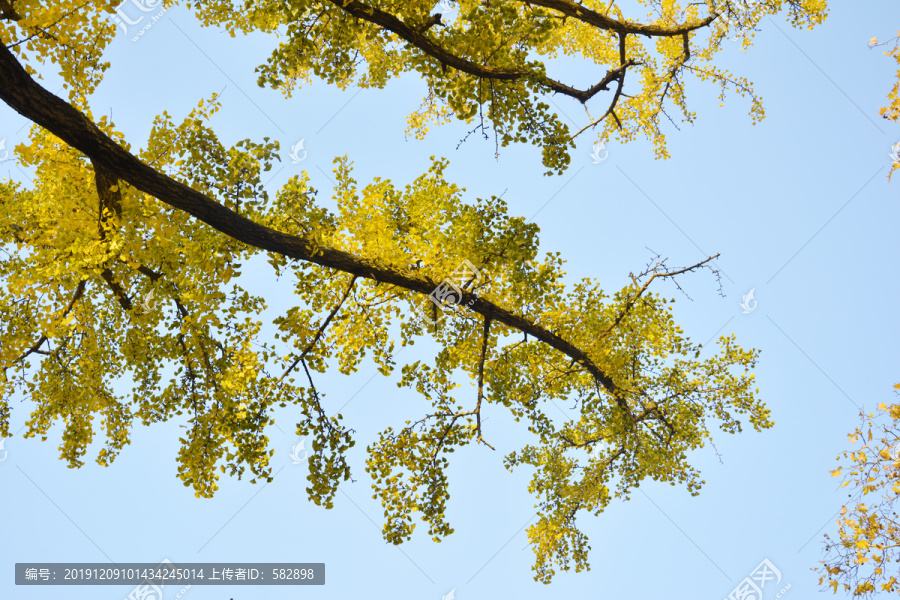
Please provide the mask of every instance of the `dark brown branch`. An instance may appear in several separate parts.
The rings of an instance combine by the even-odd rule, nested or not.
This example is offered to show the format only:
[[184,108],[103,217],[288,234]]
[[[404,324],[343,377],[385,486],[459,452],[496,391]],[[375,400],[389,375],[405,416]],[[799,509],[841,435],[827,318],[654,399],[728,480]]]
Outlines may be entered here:
[[312,391],[312,398],[315,404],[315,408],[319,415],[319,420],[329,431],[333,433],[335,428],[331,421],[327,417],[321,405],[320,399],[308,368],[305,361],[301,359],[301,363],[306,374]]
[[358,277],[353,275],[345,291],[337,304],[332,310],[318,330],[314,338],[304,350],[301,356],[301,359],[307,355],[315,345],[324,333],[325,330],[342,306],[351,292]]
[[182,354],[187,371],[186,376],[190,383],[191,391],[191,404],[194,411],[195,420],[199,418],[199,409],[197,401],[198,396],[196,386],[197,377],[194,372],[193,365],[191,360],[190,353],[184,340],[184,334],[179,334],[177,338],[183,350]]
[[[82,296],[84,292],[86,284],[86,280],[81,280],[77,285],[75,293],[61,316],[64,318],[70,313],[76,303]],[[40,347],[47,339],[46,335],[42,335],[40,339],[27,351],[15,360],[20,361],[24,359],[32,353],[45,353],[39,350]]]
[[[283,381],[287,376],[298,364],[302,362],[324,333],[330,323],[342,306],[351,292],[357,279],[357,275],[353,275],[349,283],[347,288],[338,302],[318,329],[316,334],[313,339],[307,346],[298,358],[286,369],[282,375],[273,385],[270,390]],[[268,396],[268,391],[264,399]]]
[[142,264],[138,266],[138,271],[146,276],[151,279],[151,281],[155,282],[162,277],[162,273],[157,272],[150,268]]
[[374,7],[355,0],[330,0],[335,6],[359,19],[375,24],[393,33],[422,50],[443,64],[447,64],[456,69],[476,76],[504,80],[517,80],[530,73],[522,70],[491,67],[479,65],[461,58],[447,51],[393,15]]
[[17,21],[21,20],[21,16],[15,11],[12,0],[0,0],[0,19],[4,20],[8,20]]
[[435,445],[435,450],[431,458],[432,465],[436,465],[436,459],[438,454],[441,450],[448,434],[454,426],[456,421],[462,416],[460,415],[454,415],[450,423],[445,429],[443,433]]
[[573,140],[586,130],[595,126],[604,120],[607,116],[612,115],[621,130],[622,124],[615,113],[615,109],[623,92],[626,72],[628,67],[639,63],[630,59],[626,60],[626,34],[620,34],[619,39],[620,63],[620,67],[615,70],[608,73],[607,78],[611,81],[618,78],[618,84],[614,95],[607,110],[598,119],[594,120],[569,138]]
[[112,272],[110,269],[106,268],[101,272],[101,276],[105,281],[115,296],[120,305],[124,310],[129,311],[134,307],[124,288],[116,281]]
[[588,90],[580,90],[525,69],[515,69],[486,66],[467,60],[448,51],[424,35],[425,28],[421,31],[408,25],[391,14],[357,0],[328,0],[334,5],[355,17],[379,26],[393,33],[438,61],[445,68],[449,66],[455,69],[477,77],[495,80],[514,81],[522,79],[537,79],[547,84],[552,91],[575,98],[584,103],[601,90],[606,90],[610,81],[609,76]]
[[[121,194],[118,188],[118,180],[114,174],[109,171],[100,164],[93,162],[92,166],[94,170],[95,178],[95,183],[99,199],[99,209],[101,221],[105,223],[108,220],[104,209],[108,208],[111,212],[117,216],[121,216]],[[101,228],[101,237],[105,233]]]
[[[679,85],[677,80],[678,70],[684,66],[691,56],[691,52],[689,42],[689,37],[686,32],[683,36],[683,51],[677,62],[669,71],[669,75],[662,93],[659,99],[659,105],[661,109],[673,81],[675,81],[677,86]],[[670,116],[669,119],[676,128],[678,128]],[[668,113],[663,112],[668,118]]]
[[657,420],[662,422],[670,432],[670,438],[676,434],[675,430],[660,410],[660,405],[651,398],[645,393],[642,394],[648,399],[644,409],[636,418],[639,422],[644,420],[651,415],[655,415]]
[[585,439],[585,441],[578,443],[575,442],[562,433],[558,433],[558,437],[565,442],[572,448],[581,448],[593,445],[604,441],[604,438],[602,436],[595,439]]
[[668,27],[657,25],[649,25],[617,20],[587,8],[583,5],[569,0],[521,0],[525,4],[539,6],[555,10],[599,29],[613,31],[622,34],[638,34],[653,37],[666,37],[679,35],[702,28],[708,25],[717,17],[713,14],[703,19],[696,19],[680,24]]
[[[118,180],[115,175],[110,172],[99,163],[92,162],[95,176],[95,183],[99,200],[98,219],[98,230],[101,241],[107,240],[106,232],[110,213],[120,217],[121,213],[121,194],[118,189]],[[123,286],[116,281],[112,272],[108,267],[101,272],[101,277],[106,281],[107,285],[113,293],[122,308],[127,311],[131,310],[133,305]]]
[[[138,271],[147,277],[154,283],[162,277],[162,273],[157,272],[150,268],[142,264],[138,265]],[[174,298],[175,303],[181,317],[185,317],[189,314],[187,310],[180,302],[180,297],[176,294]]]
[[478,368],[478,394],[477,403],[475,411],[477,423],[477,441],[484,444],[494,450],[496,449],[483,439],[481,424],[481,408],[483,397],[484,369],[489,339],[491,319],[485,316],[483,327],[482,345]]
[[[608,85],[614,81],[618,81],[618,89],[616,94],[616,98],[613,102],[610,110],[614,107],[623,86],[625,73],[629,67],[641,64],[631,59],[626,60],[623,55],[621,65],[615,69],[610,70],[599,83],[585,91],[582,103],[594,96],[600,91],[608,90]],[[624,34],[621,39],[624,39]]]
[[[238,214],[201,193],[148,166],[111,139],[78,110],[40,86],[29,76],[7,48],[0,44],[0,98],[20,114],[48,130],[68,144],[107,168],[121,180],[173,207],[186,212],[220,232],[253,247],[373,280],[397,286],[428,296],[440,283],[407,270],[402,270],[377,260],[357,256],[341,250],[320,246],[309,237],[290,235],[260,224]],[[540,325],[470,292],[463,290],[460,304],[468,306],[472,311],[509,327],[529,334],[583,365],[606,390],[626,414],[630,413],[622,391],[585,351]]]
[[443,26],[441,19],[443,14],[437,13],[432,15],[426,20],[422,23],[417,26],[415,30],[417,34],[422,34],[435,25],[439,25]]

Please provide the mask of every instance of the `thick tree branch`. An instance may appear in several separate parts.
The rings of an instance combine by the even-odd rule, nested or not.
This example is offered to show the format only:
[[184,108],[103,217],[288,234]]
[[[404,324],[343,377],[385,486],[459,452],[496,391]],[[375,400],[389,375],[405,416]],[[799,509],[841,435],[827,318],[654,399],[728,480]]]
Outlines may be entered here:
[[617,20],[587,8],[582,4],[576,3],[571,0],[521,0],[525,4],[539,6],[552,9],[602,30],[613,31],[622,34],[638,34],[650,37],[666,37],[680,35],[709,25],[716,17],[715,13],[703,19],[694,19],[690,21],[672,26],[649,25]]
[[471,75],[487,79],[513,81],[524,79],[537,79],[549,86],[552,91],[572,97],[584,103],[601,90],[606,90],[609,83],[616,78],[609,74],[600,82],[588,90],[580,90],[525,69],[513,69],[481,65],[458,56],[448,51],[424,35],[429,26],[412,27],[391,14],[357,0],[328,0],[337,7],[355,17],[379,26],[393,33],[440,62],[443,67],[448,66]]
[[[98,221],[98,230],[101,241],[105,241],[109,218],[109,214],[121,215],[121,195],[118,189],[118,179],[100,164],[94,161],[93,166],[97,191],[99,200]],[[101,275],[123,309],[127,311],[131,310],[133,306],[131,301],[122,285],[115,280],[113,272],[109,268],[105,268],[101,273]]]
[[639,63],[629,59],[626,60],[626,34],[620,34],[619,39],[620,67],[608,73],[607,77],[611,82],[614,78],[618,80],[618,84],[614,95],[609,106],[602,116],[587,125],[571,136],[570,140],[573,140],[587,129],[592,128],[604,120],[607,116],[612,115],[621,129],[621,123],[615,113],[615,109],[620,98],[623,92],[626,72],[628,67]]
[[12,0],[0,0],[0,19],[4,20],[8,20],[17,21],[21,20],[21,16],[15,11]]
[[[99,210],[97,212],[97,230],[102,241],[106,241],[106,231],[110,213],[120,217],[122,213],[122,194],[118,191],[119,180],[101,164],[95,161],[91,164],[94,168],[94,182],[97,187],[97,196],[100,202]],[[111,270],[107,267],[100,274],[104,281],[118,301],[120,306],[127,311],[131,310],[132,304],[127,292],[115,278]]]
[[[7,47],[0,45],[0,98],[16,111],[44,128],[106,168],[121,180],[173,207],[186,212],[222,233],[253,247],[362,277],[398,286],[428,296],[440,283],[405,269],[401,270],[376,260],[360,257],[338,249],[321,247],[308,237],[291,235],[264,226],[236,213],[199,192],[151,168],[116,143],[78,110],[40,86],[29,76]],[[615,383],[590,357],[586,351],[530,320],[464,290],[460,302],[474,312],[511,328],[527,333],[583,365],[614,399],[623,412],[630,413],[622,391]]]
[[129,311],[134,307],[124,288],[116,281],[112,272],[110,269],[106,268],[101,273],[102,278],[105,280],[108,286],[115,296],[120,305],[124,310]]
[[[99,199],[99,212],[101,222],[105,223],[108,219],[104,209],[109,209],[109,211],[117,216],[121,216],[121,194],[118,189],[118,179],[101,164],[94,162],[92,164],[95,176],[95,183]],[[101,236],[105,235],[104,229],[101,229]]]
[[443,26],[441,13],[437,13],[432,15],[422,23],[417,26],[415,30],[417,34],[422,34],[435,25],[439,25]]
[[150,268],[142,264],[138,266],[138,271],[148,277],[151,281],[155,282],[162,277],[162,273],[157,272]]

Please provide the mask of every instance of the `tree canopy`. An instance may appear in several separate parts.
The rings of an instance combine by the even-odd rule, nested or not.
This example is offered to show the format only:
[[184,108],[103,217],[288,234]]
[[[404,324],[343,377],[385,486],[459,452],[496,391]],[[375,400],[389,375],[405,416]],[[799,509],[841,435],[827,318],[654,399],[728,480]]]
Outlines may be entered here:
[[[218,97],[207,98],[180,121],[161,111],[145,144],[135,149],[110,119],[91,115],[89,96],[111,69],[103,55],[117,28],[107,17],[120,2],[63,0],[45,8],[36,0],[0,0],[0,99],[36,124],[29,142],[15,148],[20,161],[36,170],[31,185],[0,181],[0,435],[9,436],[11,399],[21,392],[33,403],[25,435],[46,438],[54,423],[64,424],[60,454],[70,467],[82,466],[99,416],[104,444],[95,461],[108,466],[129,442],[132,426],[179,419],[188,424],[178,455],[178,477],[201,498],[215,494],[219,473],[272,480],[267,433],[275,407],[295,406],[298,434],[313,436],[308,494],[315,503],[331,508],[338,484],[351,476],[347,456],[357,440],[341,415],[327,416],[312,375],[333,368],[351,375],[368,354],[386,376],[396,370],[396,348],[427,336],[439,345],[438,353],[401,366],[399,384],[419,392],[428,407],[367,443],[367,468],[384,509],[384,539],[397,544],[409,539],[419,516],[437,542],[453,531],[446,519],[448,456],[467,443],[492,447],[480,414],[485,403],[503,406],[534,435],[534,442],[503,457],[507,468],[529,467],[540,519],[527,530],[535,553],[535,578],[548,583],[558,569],[587,569],[588,540],[575,523],[581,510],[597,514],[646,478],[683,485],[695,495],[703,484],[687,453],[712,441],[712,428],[739,433],[744,418],[757,430],[773,426],[751,372],[759,354],[722,335],[713,355],[689,339],[674,320],[670,301],[649,289],[652,283],[709,267],[711,259],[674,269],[658,257],[613,293],[591,278],[565,286],[562,257],[538,252],[538,226],[512,214],[502,198],[470,199],[443,175],[447,161],[433,159],[430,170],[403,187],[381,177],[361,186],[347,157],[335,159],[337,211],[319,206],[307,175],[294,177],[273,194],[260,179],[278,158],[279,144],[266,139],[223,146],[212,128]],[[667,0],[623,6],[560,0],[459,2],[450,20],[424,2],[188,2],[202,21],[233,33],[263,30],[286,38],[259,70],[260,82],[288,92],[313,74],[337,85],[383,86],[390,77],[415,71],[427,85],[425,104],[408,121],[415,132],[452,117],[494,130],[500,144],[527,141],[542,146],[546,168],[564,170],[574,135],[543,100],[552,92],[586,104],[603,90],[608,98],[594,122],[603,135],[648,136],[665,156],[661,119],[673,105],[690,122],[683,82],[688,74],[752,95],[751,85],[713,63],[726,35],[739,34],[748,46],[758,19],[785,9],[794,25],[814,25],[826,17],[824,1],[682,4]],[[276,276],[287,275],[299,302],[273,322],[291,354],[249,343],[261,330],[265,298],[246,291],[236,279],[254,257],[266,257]],[[557,55],[577,55],[600,74],[584,88],[554,79],[550,72]],[[56,62],[67,85],[68,101],[56,97],[35,81],[41,62]],[[579,418],[561,423],[545,410],[555,398],[578,402]],[[136,383],[130,396],[119,396],[111,385],[126,373]],[[476,385],[471,398],[453,394],[466,376]],[[644,22],[630,19],[642,6],[650,13]],[[751,114],[762,117],[761,106],[753,95]]]
[[[343,88],[353,85],[380,88],[403,73],[417,73],[426,85],[425,98],[408,117],[409,132],[422,137],[431,125],[457,119],[476,126],[471,131],[493,136],[498,146],[527,141],[542,148],[543,164],[553,173],[565,170],[576,136],[597,129],[602,140],[614,136],[626,142],[642,135],[653,142],[658,157],[668,156],[663,122],[693,122],[696,116],[687,105],[687,82],[708,81],[719,87],[721,102],[729,91],[750,99],[750,114],[754,121],[764,118],[763,106],[750,81],[716,63],[728,40],[738,37],[746,48],[752,45],[755,28],[763,18],[785,12],[793,26],[811,28],[827,18],[826,0],[709,0],[694,3],[660,0],[613,2],[558,0],[445,0],[437,5],[431,0],[362,2],[358,0],[275,1],[193,0],[187,2],[204,24],[224,28],[233,35],[257,31],[278,35],[279,42],[268,62],[258,68],[259,82],[287,93],[315,76]],[[45,9],[35,0],[0,0],[7,6],[0,34],[21,59],[56,61],[69,84],[71,100],[82,99],[94,89],[108,66],[101,56],[117,28],[104,14],[123,2],[64,0]],[[591,124],[573,132],[547,103],[550,95],[582,104]],[[173,5],[173,0],[138,0],[146,6]],[[577,65],[579,76],[563,75],[571,63]]]
[[[900,526],[898,522],[897,505],[900,495],[900,403],[887,404],[883,403],[878,406],[878,415],[871,413],[867,416],[861,413],[862,425],[848,435],[848,440],[858,447],[844,452],[837,459],[847,462],[833,471],[831,475],[843,477],[842,487],[849,488],[852,501],[842,508],[837,539],[826,536],[825,557],[819,570],[821,574],[819,583],[829,585],[836,593],[839,587],[857,597],[868,597],[880,592],[892,592],[900,594],[900,581],[894,574],[897,567],[890,564],[900,562]],[[895,388],[900,391],[900,384],[895,384]]]

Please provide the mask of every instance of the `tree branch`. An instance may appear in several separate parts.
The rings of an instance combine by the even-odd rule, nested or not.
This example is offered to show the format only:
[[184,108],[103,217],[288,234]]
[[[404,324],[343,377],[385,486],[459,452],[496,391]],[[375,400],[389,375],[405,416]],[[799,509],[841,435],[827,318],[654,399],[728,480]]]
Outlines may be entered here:
[[441,13],[437,13],[432,15],[426,20],[417,26],[415,30],[417,34],[422,34],[435,25],[439,25],[443,26]]
[[696,19],[680,24],[669,27],[657,25],[647,25],[625,21],[621,21],[596,12],[579,3],[577,4],[571,0],[521,0],[525,4],[539,6],[555,10],[599,29],[613,31],[622,34],[638,34],[650,37],[666,37],[679,35],[708,26],[716,17],[715,13],[703,19]]
[[618,79],[618,84],[614,95],[607,110],[598,119],[594,120],[569,138],[573,140],[587,129],[592,128],[604,120],[607,116],[612,115],[621,129],[621,123],[615,113],[615,108],[623,92],[625,77],[628,66],[639,64],[630,59],[626,59],[626,34],[620,34],[619,39],[620,63],[620,67],[615,70],[609,72],[606,78],[610,81],[614,79]]
[[124,310],[129,311],[132,309],[133,305],[124,288],[116,281],[112,272],[108,267],[101,272],[101,276],[105,281],[115,296],[119,304]]
[[588,90],[580,90],[526,69],[514,69],[481,65],[458,56],[448,51],[424,35],[428,27],[420,30],[410,26],[391,14],[357,0],[328,0],[337,7],[355,17],[379,26],[393,33],[440,62],[443,67],[449,66],[455,69],[477,77],[495,80],[515,81],[522,79],[534,79],[546,83],[552,91],[572,97],[584,103],[601,90],[606,90],[608,85],[615,77],[608,76]]
[[[352,290],[357,279],[357,275],[353,275],[343,295],[319,328],[314,338],[308,345],[297,359],[286,369],[282,375],[271,387],[264,398],[268,396],[272,389],[274,389],[299,363],[303,362],[306,356],[319,340],[334,317],[343,305]],[[304,368],[306,368],[305,361]]]
[[483,327],[483,335],[481,353],[478,368],[478,394],[477,403],[475,411],[477,423],[477,441],[484,444],[494,450],[496,449],[483,439],[481,424],[481,406],[483,398],[484,368],[489,338],[491,319],[485,316]]
[[[92,164],[94,170],[95,182],[99,201],[98,218],[98,231],[101,241],[107,240],[106,231],[110,213],[121,216],[121,195],[118,189],[118,180],[115,175],[94,160]],[[106,267],[101,273],[101,277],[103,278],[123,309],[127,311],[131,310],[133,305],[123,286],[116,281],[112,271]]]
[[[107,219],[104,209],[109,208],[112,213],[118,216],[121,216],[121,194],[118,189],[118,180],[114,174],[109,171],[101,164],[94,161],[92,165],[95,177],[95,183],[99,199],[99,210],[101,222],[105,223]],[[101,237],[105,237],[105,231],[101,228]]]
[[17,21],[21,20],[21,16],[15,11],[13,4],[13,0],[0,0],[0,19],[4,20],[8,20]]
[[[77,285],[75,293],[64,311],[61,315],[63,318],[69,314],[77,301],[81,298],[84,292],[86,284],[86,280],[81,280]],[[45,354],[39,348],[48,338],[44,335],[27,351],[15,360],[20,361],[24,359],[32,353],[38,353]]]
[[[189,214],[224,234],[256,248],[407,289],[428,296],[440,283],[370,258],[360,257],[344,251],[320,246],[310,237],[290,235],[260,224],[238,214],[201,193],[148,166],[116,143],[78,110],[37,84],[25,71],[6,46],[0,44],[0,98],[16,111],[41,126],[106,168],[121,180],[173,207]],[[528,319],[464,289],[460,302],[476,313],[507,326],[529,334],[583,365],[607,391],[626,414],[630,414],[623,392],[584,350]]]
[[[613,322],[599,337],[604,337],[613,331],[625,317],[639,297],[646,291],[653,280],[658,277],[663,278],[670,277],[692,271],[701,267],[720,256],[720,254],[716,254],[692,266],[662,273],[654,272],[643,285],[638,289],[637,293],[626,302],[625,306]],[[638,280],[631,274],[636,287]]]

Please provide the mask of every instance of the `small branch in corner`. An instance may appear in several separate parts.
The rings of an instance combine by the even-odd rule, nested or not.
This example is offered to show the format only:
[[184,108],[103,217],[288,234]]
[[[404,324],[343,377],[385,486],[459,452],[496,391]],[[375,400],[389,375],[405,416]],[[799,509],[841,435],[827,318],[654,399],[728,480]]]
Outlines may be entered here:
[[481,406],[483,398],[484,370],[484,366],[489,338],[491,319],[486,316],[484,320],[482,346],[478,369],[478,397],[475,411],[477,423],[477,442],[484,444],[493,450],[497,450],[494,447],[483,439],[481,426],[482,422],[481,415]]

